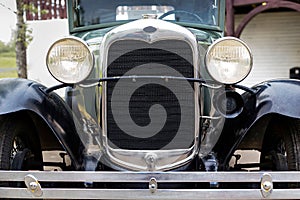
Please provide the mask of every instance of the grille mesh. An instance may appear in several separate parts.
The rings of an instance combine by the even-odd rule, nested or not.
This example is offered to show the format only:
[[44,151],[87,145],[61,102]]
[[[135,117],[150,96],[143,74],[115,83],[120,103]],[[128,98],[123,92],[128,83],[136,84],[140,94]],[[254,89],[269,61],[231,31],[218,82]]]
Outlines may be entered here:
[[[127,93],[128,88],[133,85],[132,80],[122,80],[122,89],[116,90],[117,82],[107,82],[107,90],[106,94],[107,106],[107,114],[106,118],[107,124],[107,134],[109,145],[115,148],[135,150],[183,149],[189,148],[192,144],[194,139],[194,93],[182,86],[182,81],[169,81],[166,85],[163,80],[153,79],[141,84],[138,79],[137,81],[140,86],[130,94]],[[107,77],[127,75],[164,75],[174,76],[175,71],[185,77],[194,77],[194,72],[192,64],[192,52],[188,44],[182,41],[167,40],[169,41],[162,41],[151,44],[139,41],[119,41],[114,43],[110,48],[108,54],[108,58]],[[140,132],[141,136],[125,131],[120,126],[129,126],[126,108],[127,103],[131,119],[137,126],[144,127],[151,123],[155,126],[160,126],[160,122],[152,122],[151,119],[157,119],[161,117],[162,113],[166,113],[166,120],[162,128],[155,134],[150,132],[146,133]],[[151,108],[158,105],[158,112],[151,113]],[[172,89],[174,87],[181,97],[180,99]],[[177,142],[172,144],[173,138],[176,138]],[[188,83],[189,87],[193,89],[193,84]],[[127,127],[127,131],[135,128]],[[138,67],[140,69],[138,72],[134,69]],[[117,103],[113,104],[116,100],[115,96],[117,96]],[[116,117],[122,120],[117,122]],[[164,70],[168,68],[173,70]],[[112,109],[116,109],[113,113]],[[182,141],[189,141],[188,143]]]

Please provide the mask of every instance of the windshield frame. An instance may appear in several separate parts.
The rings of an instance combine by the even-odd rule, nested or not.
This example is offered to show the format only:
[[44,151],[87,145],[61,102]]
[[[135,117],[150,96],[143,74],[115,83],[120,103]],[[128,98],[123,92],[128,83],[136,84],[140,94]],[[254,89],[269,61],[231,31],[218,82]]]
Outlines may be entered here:
[[[69,31],[70,33],[74,33],[91,30],[106,28],[116,26],[118,26],[135,20],[125,20],[107,23],[91,25],[86,26],[76,27],[74,25],[74,10],[73,5],[75,4],[76,0],[68,0],[67,3],[68,15]],[[214,30],[220,32],[224,32],[225,26],[225,0],[219,0],[219,6],[218,11],[219,9],[218,20],[219,24],[217,25],[210,25],[197,23],[179,22],[169,21],[173,23],[189,28],[187,27],[199,29]]]

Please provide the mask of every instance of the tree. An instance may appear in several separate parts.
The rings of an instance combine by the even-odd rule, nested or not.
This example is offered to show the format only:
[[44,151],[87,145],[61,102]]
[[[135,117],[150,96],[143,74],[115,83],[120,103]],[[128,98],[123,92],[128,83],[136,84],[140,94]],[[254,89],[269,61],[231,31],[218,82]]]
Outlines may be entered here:
[[27,78],[27,56],[26,49],[27,51],[26,34],[26,25],[24,19],[24,1],[22,0],[16,0],[17,14],[17,21],[16,40],[16,64],[18,68],[18,77],[21,78]]

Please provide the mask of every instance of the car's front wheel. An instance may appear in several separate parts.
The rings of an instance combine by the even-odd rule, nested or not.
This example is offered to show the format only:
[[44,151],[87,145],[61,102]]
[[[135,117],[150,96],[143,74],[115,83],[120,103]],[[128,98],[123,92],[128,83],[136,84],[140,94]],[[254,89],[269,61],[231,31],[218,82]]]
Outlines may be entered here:
[[280,171],[291,170],[296,171],[300,170],[300,120],[292,119],[286,120],[279,120],[273,121],[268,129],[263,142],[261,154],[261,169],[264,170]]
[[0,169],[5,170],[42,170],[42,154],[39,139],[35,132],[34,128],[30,125],[31,123],[27,120],[20,120],[15,117],[8,117],[1,120],[0,123]]

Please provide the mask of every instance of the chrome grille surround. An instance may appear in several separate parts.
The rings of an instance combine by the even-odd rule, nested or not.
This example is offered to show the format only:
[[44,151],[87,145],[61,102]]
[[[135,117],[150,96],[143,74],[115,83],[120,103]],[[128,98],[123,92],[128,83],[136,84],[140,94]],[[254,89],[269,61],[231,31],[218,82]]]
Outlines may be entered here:
[[[146,150],[140,149],[136,150],[130,149],[124,149],[113,146],[109,143],[107,118],[108,114],[107,105],[107,87],[108,83],[104,82],[102,86],[102,139],[102,143],[106,159],[124,169],[143,171],[162,171],[172,169],[184,165],[193,159],[197,154],[199,150],[199,106],[198,102],[199,92],[199,83],[192,83],[193,90],[194,110],[193,134],[193,144],[186,148],[174,149]],[[102,74],[103,78],[108,76],[109,58],[109,51],[112,45],[117,42],[129,40],[133,41],[144,42],[150,44],[163,41],[178,41],[186,43],[190,47],[192,54],[192,66],[194,67],[193,74],[194,78],[199,78],[199,57],[196,38],[191,32],[184,28],[175,24],[160,20],[152,19],[142,19],[118,27],[109,32],[103,39],[100,49],[100,65],[103,69]]]

